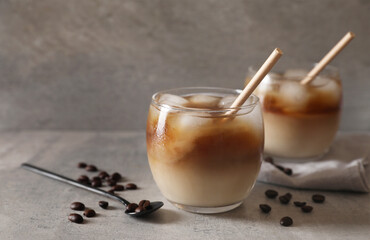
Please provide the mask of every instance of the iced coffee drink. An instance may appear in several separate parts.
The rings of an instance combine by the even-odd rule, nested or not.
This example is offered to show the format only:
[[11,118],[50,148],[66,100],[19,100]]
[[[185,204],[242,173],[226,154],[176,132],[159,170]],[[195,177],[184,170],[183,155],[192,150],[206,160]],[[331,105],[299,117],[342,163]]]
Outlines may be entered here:
[[[326,152],[334,138],[339,125],[342,94],[342,89],[337,69],[328,66],[312,83],[303,86],[300,81],[307,75],[308,71],[295,69],[277,73],[269,73],[257,88],[254,93],[260,98],[262,105],[265,129],[265,153],[276,157],[300,159],[307,158],[314,158],[319,156]],[[249,72],[249,75],[254,75],[252,67]]]
[[256,180],[260,167],[264,140],[262,116],[258,98],[252,94],[234,115],[226,115],[232,103],[240,92],[239,90],[212,88],[182,88],[157,93],[153,96],[149,111],[147,125],[147,150],[150,167],[155,181],[164,196],[177,207],[188,211],[204,213],[216,213],[230,210],[240,205],[251,190]]

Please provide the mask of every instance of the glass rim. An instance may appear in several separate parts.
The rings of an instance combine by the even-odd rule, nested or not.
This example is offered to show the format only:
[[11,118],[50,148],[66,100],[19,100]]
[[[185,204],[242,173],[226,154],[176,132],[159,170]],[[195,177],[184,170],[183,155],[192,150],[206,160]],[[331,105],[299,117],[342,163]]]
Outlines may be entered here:
[[[152,95],[151,103],[156,106],[160,108],[165,108],[169,110],[173,110],[181,112],[189,112],[200,113],[204,112],[211,113],[219,113],[219,114],[237,110],[238,111],[245,109],[253,108],[259,103],[259,98],[254,94],[250,95],[247,100],[251,98],[253,103],[245,104],[245,103],[240,107],[216,109],[204,109],[187,107],[179,106],[174,106],[163,103],[159,103],[157,98],[160,94],[169,93],[177,91],[185,90],[189,90],[189,94],[196,94],[195,90],[207,90],[209,94],[213,92],[215,93],[224,91],[224,93],[230,93],[234,92],[237,95],[243,91],[240,89],[225,88],[213,87],[182,87],[178,88],[175,88],[159,91]],[[231,115],[237,115],[242,114],[237,112]]]

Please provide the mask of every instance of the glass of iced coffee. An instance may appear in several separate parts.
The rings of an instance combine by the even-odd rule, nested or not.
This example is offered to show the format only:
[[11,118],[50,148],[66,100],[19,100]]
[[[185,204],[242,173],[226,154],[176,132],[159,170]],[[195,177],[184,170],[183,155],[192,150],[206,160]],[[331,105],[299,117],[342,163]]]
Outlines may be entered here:
[[[342,88],[339,76],[338,70],[328,65],[311,83],[304,85],[300,82],[307,74],[309,70],[296,69],[292,69],[280,72],[270,72],[264,79],[254,92],[260,98],[261,102],[265,129],[265,154],[284,160],[302,160],[314,159],[318,158],[327,152],[333,140],[338,129],[340,119],[342,92]],[[251,67],[246,82],[256,71]]]
[[240,94],[241,90],[217,88],[182,88],[159,92],[153,95],[149,111],[147,123],[147,150],[150,167],[155,181],[163,195],[175,206],[186,211],[201,213],[216,213],[228,211],[239,206],[247,196],[253,187],[260,169],[264,141],[263,122],[258,98],[252,94],[248,99],[236,112],[230,115],[225,114],[231,110],[230,106],[235,99]]

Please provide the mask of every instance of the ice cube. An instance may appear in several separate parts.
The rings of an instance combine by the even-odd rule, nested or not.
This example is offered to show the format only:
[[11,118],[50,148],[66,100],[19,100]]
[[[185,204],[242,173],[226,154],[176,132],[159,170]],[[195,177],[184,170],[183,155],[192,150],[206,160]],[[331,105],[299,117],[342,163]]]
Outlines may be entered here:
[[198,107],[211,108],[216,107],[219,101],[219,98],[213,96],[202,94],[196,94],[198,95],[194,95],[189,98],[189,101],[193,104]]
[[189,102],[188,100],[182,97],[176,95],[170,94],[164,94],[160,96],[159,101],[160,104],[165,104],[171,106],[183,107],[187,105]]
[[331,105],[335,105],[339,104],[341,97],[341,88],[339,84],[339,83],[334,80],[330,80],[324,85],[317,88],[317,89],[321,94],[325,95],[325,101]]
[[280,85],[279,102],[281,102],[284,109],[288,111],[292,111],[303,110],[307,105],[310,99],[311,95],[307,88],[303,85],[302,85],[298,82],[286,81]]
[[290,69],[285,71],[284,76],[285,78],[294,79],[302,79],[309,73],[305,70],[301,69]]
[[177,114],[177,123],[179,128],[183,130],[192,131],[211,123],[213,120],[210,114],[204,113],[198,113],[194,114],[188,113]]
[[218,106],[218,107],[223,108],[230,108],[230,107],[235,100],[237,96],[235,95],[229,95],[225,97],[224,97],[219,101]]

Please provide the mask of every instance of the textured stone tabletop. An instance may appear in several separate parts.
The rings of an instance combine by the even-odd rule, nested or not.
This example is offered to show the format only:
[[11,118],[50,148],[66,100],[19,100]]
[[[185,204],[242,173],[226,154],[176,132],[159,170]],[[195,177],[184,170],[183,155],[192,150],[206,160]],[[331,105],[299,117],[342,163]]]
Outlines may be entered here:
[[[271,188],[283,193],[291,192],[294,198],[311,202],[310,198],[315,191],[294,190],[265,184],[257,183],[253,191],[241,207],[226,213],[214,215],[193,214],[178,210],[162,197],[152,178],[146,158],[145,137],[144,132],[55,132],[44,131],[36,132],[0,133],[0,239],[169,239],[368,239],[370,232],[370,194],[343,192],[321,192],[327,197],[324,204],[311,204],[315,207],[312,213],[303,213],[292,204],[285,206],[281,205],[275,200],[265,199],[264,190]],[[96,202],[107,199],[94,194],[35,174],[19,168],[21,163],[28,162],[73,178],[86,173],[75,165],[81,161],[91,163],[111,173],[115,171],[122,173],[126,182],[136,182],[141,189],[133,191],[125,191],[118,194],[134,202],[143,199],[164,201],[165,205],[161,210],[145,219],[135,219],[125,215],[120,204],[108,199],[111,207],[106,210],[100,208]],[[68,207],[72,201],[79,201],[96,210],[97,216],[86,220],[83,225],[68,222],[67,215],[73,211]],[[279,222],[280,218],[288,215],[293,218],[294,224],[290,227],[280,227]],[[257,206],[261,203],[268,203],[272,208],[271,214],[262,214]],[[97,174],[88,173],[89,177]]]

